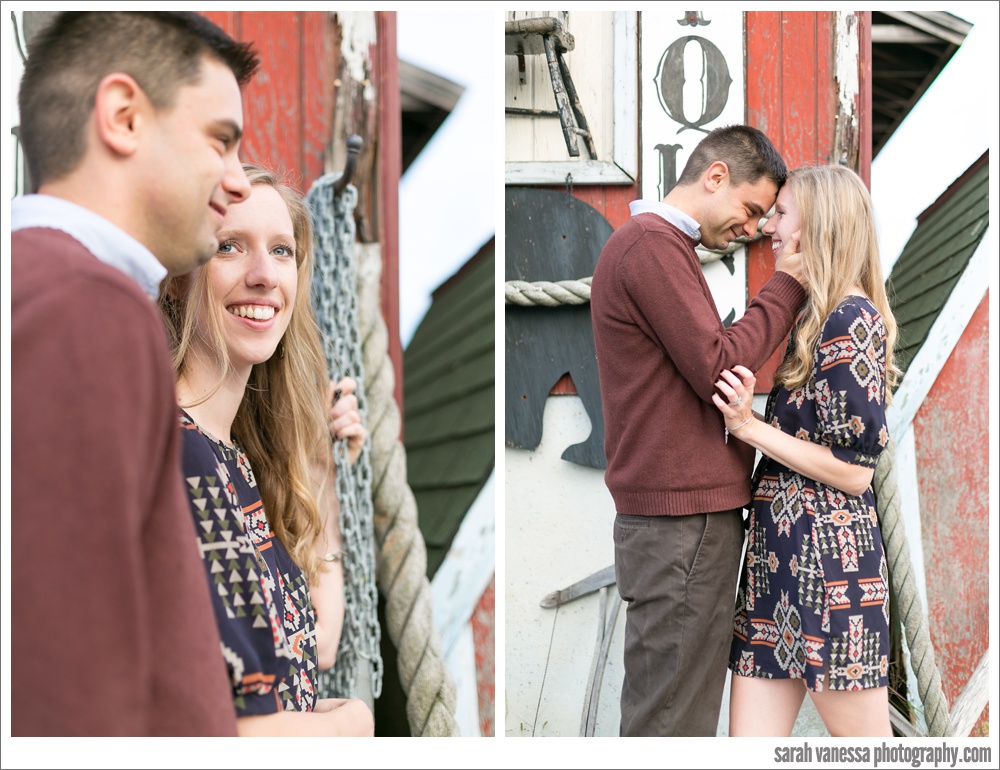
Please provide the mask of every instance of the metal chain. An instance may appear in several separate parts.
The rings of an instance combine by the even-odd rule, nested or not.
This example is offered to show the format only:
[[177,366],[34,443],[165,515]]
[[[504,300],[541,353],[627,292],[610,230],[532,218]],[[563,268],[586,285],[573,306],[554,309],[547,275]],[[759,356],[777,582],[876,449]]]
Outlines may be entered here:
[[[360,455],[353,465],[348,460],[345,440],[333,442],[340,513],[344,576],[345,610],[344,624],[334,667],[318,675],[317,690],[320,697],[353,697],[357,680],[358,660],[363,659],[371,663],[371,692],[376,699],[381,693],[383,666],[380,650],[381,632],[377,616],[378,596],[375,574],[372,475],[369,442],[365,442]],[[313,231],[314,261],[312,305],[322,335],[330,379],[336,381],[347,374],[356,380],[359,410],[366,423],[368,410],[358,318],[357,295],[357,269],[354,258],[355,226],[353,214],[358,198],[357,189],[351,184],[335,195],[333,185],[341,174],[326,174],[314,183],[305,197],[311,216]]]

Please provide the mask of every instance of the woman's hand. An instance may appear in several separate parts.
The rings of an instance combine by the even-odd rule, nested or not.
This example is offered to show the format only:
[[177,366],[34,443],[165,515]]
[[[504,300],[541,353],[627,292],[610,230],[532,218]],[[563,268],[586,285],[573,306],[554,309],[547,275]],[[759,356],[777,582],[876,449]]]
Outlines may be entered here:
[[372,712],[364,701],[357,699],[326,698],[317,700],[314,706],[314,713],[331,714],[332,718],[336,724],[337,733],[342,735],[360,737],[374,737],[374,722]]
[[254,737],[296,737],[300,736],[333,737],[372,737],[374,733],[374,721],[372,711],[364,701],[357,699],[318,699],[312,712],[283,711],[237,718],[237,732],[239,736]]
[[775,270],[788,273],[798,281],[801,285],[805,286],[805,279],[802,269],[803,254],[799,251],[801,231],[795,231],[788,239],[784,241],[776,255]]
[[360,455],[367,433],[358,410],[358,400],[354,394],[357,387],[356,381],[349,377],[345,377],[336,383],[331,380],[328,395],[328,415],[330,434],[334,440],[347,439],[348,460],[352,465]]
[[713,394],[712,399],[723,415],[728,433],[745,439],[756,420],[752,408],[753,391],[756,381],[753,372],[741,365],[735,365],[732,370],[723,370],[715,386],[723,395]]
[[723,370],[715,385],[722,395],[713,394],[712,399],[724,416],[728,434],[735,436],[764,454],[803,476],[839,489],[850,495],[861,495],[870,485],[874,469],[849,463],[836,457],[830,447],[791,436],[766,422],[752,411],[752,394],[756,382],[753,373],[745,367],[738,365],[731,370]]

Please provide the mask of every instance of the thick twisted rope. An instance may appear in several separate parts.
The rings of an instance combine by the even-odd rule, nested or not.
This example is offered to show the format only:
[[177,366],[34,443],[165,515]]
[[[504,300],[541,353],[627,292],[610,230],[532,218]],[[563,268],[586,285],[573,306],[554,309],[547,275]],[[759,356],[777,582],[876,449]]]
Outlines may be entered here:
[[444,662],[440,639],[433,625],[430,586],[426,576],[426,547],[418,526],[416,501],[407,482],[405,450],[400,440],[401,416],[393,396],[395,377],[388,351],[388,332],[380,311],[381,254],[378,249],[362,248],[359,298],[364,360],[371,400],[368,426],[372,443],[375,535],[379,546],[377,568],[378,584],[386,598],[385,614],[389,635],[397,649],[397,665],[401,684],[406,695],[406,711],[411,734],[415,736],[458,736],[459,730],[454,716],[456,708],[456,687]]
[[513,280],[505,282],[505,304],[515,304],[523,306],[532,306],[537,305],[551,307],[562,305],[575,305],[584,304],[590,301],[590,289],[592,278],[588,277],[575,281],[569,280],[554,282],[539,281],[531,282]]
[[929,737],[951,736],[952,732],[947,700],[944,695],[929,632],[928,621],[922,610],[913,570],[900,507],[894,458],[895,446],[892,438],[882,452],[876,467],[873,482],[877,503],[877,510],[895,595],[893,599],[897,604],[910,653],[911,666],[916,676]]
[[[525,307],[533,306],[556,307],[563,305],[578,305],[590,302],[592,276],[574,280],[546,281],[529,282],[521,280],[507,280],[504,286],[505,304],[513,304]],[[754,238],[738,238],[730,242],[725,250],[711,250],[700,246],[695,249],[703,266],[733,253],[744,244],[758,240],[762,235],[761,228],[766,219],[762,219]]]

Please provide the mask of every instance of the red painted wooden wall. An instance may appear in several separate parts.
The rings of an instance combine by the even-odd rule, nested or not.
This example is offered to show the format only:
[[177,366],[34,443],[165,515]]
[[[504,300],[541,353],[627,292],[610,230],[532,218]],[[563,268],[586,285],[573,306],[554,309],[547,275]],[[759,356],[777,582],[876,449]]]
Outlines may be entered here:
[[495,737],[495,574],[488,587],[480,599],[470,621],[473,633],[480,734],[484,737]]
[[[772,141],[790,169],[809,164],[826,163],[832,150],[835,109],[834,56],[834,14],[830,12],[799,12],[745,12],[747,122],[765,132]],[[747,247],[748,300],[756,295],[774,272],[774,259],[769,238],[765,237]],[[783,342],[757,374],[757,393],[768,393],[772,387],[774,371],[780,363],[785,346]]]
[[[949,704],[953,705],[989,644],[989,441],[989,325],[987,292],[916,415],[914,425],[929,626],[944,692]],[[971,735],[980,735],[989,718],[988,705]]]
[[330,15],[325,12],[227,12],[215,11],[204,14],[239,41],[252,41],[261,58],[260,69],[243,91],[245,134],[240,155],[247,161],[261,164],[283,175],[288,182],[304,193],[312,182],[324,172],[324,153],[330,138],[333,110],[336,47]]

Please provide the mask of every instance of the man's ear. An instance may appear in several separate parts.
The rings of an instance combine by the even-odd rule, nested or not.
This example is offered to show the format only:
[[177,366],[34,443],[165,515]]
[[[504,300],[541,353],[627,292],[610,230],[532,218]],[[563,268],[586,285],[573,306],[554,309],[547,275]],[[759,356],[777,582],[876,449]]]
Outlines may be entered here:
[[703,179],[706,190],[710,192],[716,192],[729,178],[729,172],[728,165],[723,161],[714,161],[706,170]]
[[116,72],[105,76],[98,85],[95,100],[95,117],[97,134],[101,142],[111,151],[116,154],[126,156],[132,155],[137,149],[139,131],[151,107],[151,103],[145,93],[132,77],[124,73]]

